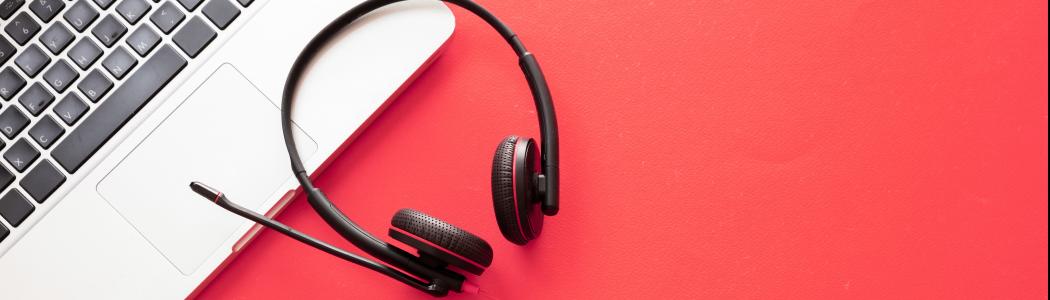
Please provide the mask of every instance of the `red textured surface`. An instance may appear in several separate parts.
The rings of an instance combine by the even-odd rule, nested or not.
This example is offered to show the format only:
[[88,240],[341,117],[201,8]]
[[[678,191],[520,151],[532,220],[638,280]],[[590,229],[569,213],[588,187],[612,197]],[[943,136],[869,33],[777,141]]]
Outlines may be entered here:
[[[350,216],[373,232],[384,233],[394,212],[401,207],[417,208],[470,230],[492,242],[496,254],[492,267],[476,282],[499,299],[599,298],[977,298],[1046,299],[1047,288],[1047,1],[482,1],[515,29],[542,63],[552,87],[561,127],[563,165],[562,214],[547,220],[542,238],[526,247],[516,247],[501,238],[491,212],[489,176],[492,151],[505,134],[537,135],[534,110],[512,54],[484,24],[457,9],[458,28],[445,53],[317,181]],[[423,294],[266,230],[201,296],[206,299],[319,298],[420,298]],[[341,246],[348,246],[299,199],[278,219]]]

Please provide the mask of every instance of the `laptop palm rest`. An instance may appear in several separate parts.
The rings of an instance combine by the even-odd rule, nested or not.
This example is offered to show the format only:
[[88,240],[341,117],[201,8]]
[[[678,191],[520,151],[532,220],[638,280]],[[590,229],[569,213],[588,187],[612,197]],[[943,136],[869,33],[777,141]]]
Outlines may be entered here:
[[[189,182],[197,180],[220,189],[240,205],[264,213],[269,207],[262,207],[291,176],[281,133],[279,109],[230,64],[223,64],[98,184],[97,190],[143,237],[183,274],[191,274],[239,228],[244,225],[244,220],[202,199],[188,188]],[[315,152],[316,145],[297,127],[297,143],[305,160]]]

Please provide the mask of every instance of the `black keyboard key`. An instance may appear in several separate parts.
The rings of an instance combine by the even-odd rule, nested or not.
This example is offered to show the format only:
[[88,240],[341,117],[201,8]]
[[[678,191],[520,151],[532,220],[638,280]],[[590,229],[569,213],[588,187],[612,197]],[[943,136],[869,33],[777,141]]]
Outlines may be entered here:
[[5,100],[9,100],[21,90],[26,84],[26,80],[11,67],[7,67],[2,71],[0,71],[0,96]]
[[13,182],[15,178],[13,173],[1,164],[0,165],[0,191],[6,188]]
[[30,77],[35,77],[51,60],[50,56],[40,49],[37,45],[33,44],[26,48],[24,52],[19,55],[15,60],[16,64]]
[[90,72],[78,85],[78,89],[93,102],[97,102],[113,87],[113,83],[107,78],[97,69]]
[[64,0],[31,0],[29,7],[31,11],[45,23],[50,22],[65,6]]
[[124,25],[111,14],[103,18],[92,30],[92,34],[107,47],[110,47],[118,41],[128,30]]
[[94,0],[94,1],[97,5],[103,9],[107,9],[117,0]]
[[164,33],[167,34],[171,33],[173,29],[179,25],[185,18],[185,14],[171,2],[165,2],[160,8],[151,15],[150,19],[153,24]]
[[129,24],[136,24],[151,8],[151,6],[143,0],[123,0],[119,5],[118,3],[116,10]]
[[9,42],[4,36],[0,36],[0,65],[5,64],[17,51],[14,45]]
[[52,157],[66,170],[70,173],[77,171],[89,157],[95,153],[102,145],[149,101],[173,78],[187,65],[186,60],[168,45],[164,45],[148,60],[139,66],[139,70],[135,72],[104,102],[77,127],[51,152]]
[[29,124],[29,120],[15,105],[9,105],[0,115],[0,130],[8,139],[12,139],[24,129]]
[[160,41],[160,36],[152,29],[148,26],[139,26],[134,32],[130,34],[126,41],[127,45],[136,51],[140,56],[145,57]]
[[57,93],[62,93],[79,77],[79,73],[64,59],[60,59],[47,71],[46,71],[43,78]]
[[0,242],[1,242],[9,235],[10,231],[2,224],[0,224]]
[[85,37],[80,39],[69,51],[66,55],[83,70],[87,70],[102,54],[102,50],[98,47],[94,41],[87,37]]
[[184,6],[188,11],[192,11],[197,7],[204,1],[202,0],[178,0],[178,2]]
[[0,0],[0,15],[0,19],[6,20],[25,3],[25,0]]
[[39,151],[34,147],[28,143],[27,139],[21,138],[5,151],[3,156],[6,161],[19,172],[21,172],[28,168],[40,155]]
[[50,105],[56,97],[41,84],[38,82],[33,84],[19,99],[22,106],[34,116],[38,115]]
[[63,16],[66,21],[73,26],[77,32],[83,32],[99,17],[99,12],[85,0],[78,0]]
[[242,6],[247,7],[251,5],[254,1],[255,0],[238,0],[238,1]]
[[218,34],[208,26],[199,15],[193,18],[174,35],[172,39],[189,57],[195,58]]
[[135,67],[138,60],[122,47],[117,47],[114,52],[109,55],[102,63],[105,68],[117,79],[122,79],[131,69]]
[[5,32],[20,45],[24,45],[39,31],[41,27],[39,23],[25,12],[21,12],[5,26]]
[[49,116],[43,116],[29,131],[29,136],[39,145],[46,150],[65,133],[65,129]]
[[43,203],[61,184],[65,182],[66,178],[50,161],[45,160],[38,164],[21,180],[20,185],[27,193],[39,203]]
[[69,93],[57,104],[53,110],[56,115],[68,125],[72,125],[78,121],[84,114],[88,110],[88,106],[84,102],[76,93]]
[[0,215],[10,224],[15,227],[19,226],[35,209],[34,205],[25,198],[19,191],[12,189],[6,193],[3,197],[0,197]]
[[210,0],[204,7],[202,10],[205,16],[220,29],[226,29],[233,20],[240,15],[240,9],[235,6],[228,0]]
[[56,55],[60,53],[72,42],[75,37],[72,32],[59,22],[55,22],[57,23],[50,25],[48,29],[40,36],[39,41],[54,54]]

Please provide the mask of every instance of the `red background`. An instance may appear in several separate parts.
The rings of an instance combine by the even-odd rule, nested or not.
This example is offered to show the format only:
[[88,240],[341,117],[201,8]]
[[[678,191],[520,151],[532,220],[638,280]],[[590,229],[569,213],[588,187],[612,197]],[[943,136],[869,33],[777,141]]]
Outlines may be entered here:
[[[496,254],[492,267],[477,281],[486,292],[500,299],[577,298],[1047,298],[1047,1],[894,1],[482,1],[516,30],[541,61],[554,94],[562,138],[562,214],[547,220],[542,238],[522,248],[503,240],[493,219],[489,183],[491,157],[497,143],[506,134],[538,135],[534,108],[510,50],[480,21],[457,8],[457,31],[444,53],[317,181],[354,219],[373,232],[384,233],[391,215],[400,207],[414,207],[466,228],[490,241]],[[418,298],[425,295],[267,230],[201,294],[202,298]],[[348,247],[300,198],[278,219],[338,245]]]

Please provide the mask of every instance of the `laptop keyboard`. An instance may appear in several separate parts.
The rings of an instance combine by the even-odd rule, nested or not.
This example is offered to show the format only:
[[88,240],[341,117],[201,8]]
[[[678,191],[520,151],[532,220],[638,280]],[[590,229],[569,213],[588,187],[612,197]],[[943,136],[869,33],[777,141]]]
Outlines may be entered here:
[[0,243],[42,204],[129,120],[196,57],[251,4],[250,0],[0,0],[0,100],[0,239]]

